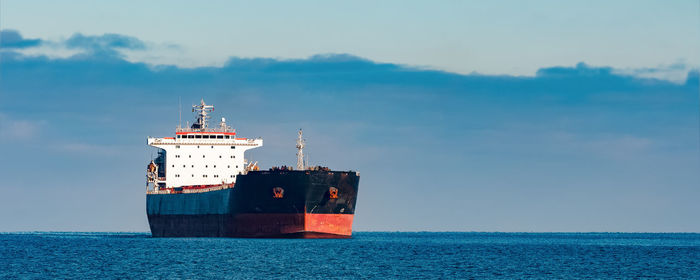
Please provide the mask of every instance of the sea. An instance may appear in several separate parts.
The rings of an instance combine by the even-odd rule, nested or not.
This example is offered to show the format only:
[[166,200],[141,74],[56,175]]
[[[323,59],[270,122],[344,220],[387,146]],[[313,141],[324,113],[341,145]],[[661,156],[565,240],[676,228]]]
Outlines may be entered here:
[[0,233],[0,279],[353,279],[700,279],[700,234],[692,233],[488,233],[464,232],[356,232],[351,239],[248,239],[226,238],[153,238],[146,233],[28,232],[30,233]]

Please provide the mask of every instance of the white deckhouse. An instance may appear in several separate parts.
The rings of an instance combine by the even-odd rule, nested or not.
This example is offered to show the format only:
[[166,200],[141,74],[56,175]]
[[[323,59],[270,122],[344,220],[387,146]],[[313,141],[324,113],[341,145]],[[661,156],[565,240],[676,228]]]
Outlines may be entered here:
[[218,127],[212,128],[208,127],[209,112],[213,110],[213,105],[208,105],[202,100],[199,105],[193,105],[193,111],[197,112],[197,121],[187,129],[179,126],[176,130],[175,137],[147,138],[147,145],[159,148],[158,156],[148,168],[154,168],[153,176],[147,180],[152,183],[155,189],[180,187],[185,186],[209,186],[235,183],[237,176],[257,167],[252,163],[247,163],[244,158],[244,151],[262,146],[264,141],[260,138],[255,139],[237,138],[235,130],[226,125],[224,117]]

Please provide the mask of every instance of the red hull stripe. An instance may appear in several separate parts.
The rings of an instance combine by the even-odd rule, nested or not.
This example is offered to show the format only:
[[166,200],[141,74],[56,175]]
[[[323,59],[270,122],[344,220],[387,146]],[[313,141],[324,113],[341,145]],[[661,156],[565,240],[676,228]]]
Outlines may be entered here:
[[301,213],[297,214],[262,214],[239,214],[235,216],[236,232],[236,236],[246,236],[250,237],[296,235],[302,238],[323,238],[324,235],[329,238],[350,237],[352,233],[353,214],[305,214]]
[[350,214],[307,214],[305,216],[305,232],[310,232],[325,233],[348,236],[352,235],[352,224],[354,215]]

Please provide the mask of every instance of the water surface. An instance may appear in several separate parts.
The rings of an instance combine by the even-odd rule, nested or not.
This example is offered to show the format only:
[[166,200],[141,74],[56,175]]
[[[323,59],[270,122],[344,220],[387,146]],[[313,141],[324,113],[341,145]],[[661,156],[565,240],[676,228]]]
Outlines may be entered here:
[[152,238],[146,233],[51,233],[0,233],[0,279],[43,278],[100,278],[173,279],[268,278],[469,278],[511,279],[517,278],[595,279],[608,278],[638,279],[643,278],[675,278],[700,279],[700,234],[596,233],[376,233],[364,232],[354,233],[352,239],[328,240],[250,239],[214,238]]

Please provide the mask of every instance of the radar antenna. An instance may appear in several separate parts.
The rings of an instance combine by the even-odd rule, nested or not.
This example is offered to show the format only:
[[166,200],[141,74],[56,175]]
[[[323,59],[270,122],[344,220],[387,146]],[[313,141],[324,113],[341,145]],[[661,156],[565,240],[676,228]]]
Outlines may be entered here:
[[196,123],[193,123],[191,127],[193,129],[198,129],[202,132],[208,128],[208,120],[211,116],[207,115],[214,110],[214,106],[206,104],[202,98],[199,105],[193,105],[192,112],[197,112],[197,118]]
[[305,169],[304,164],[304,158],[303,149],[305,145],[305,141],[302,137],[302,130],[300,129],[298,133],[298,137],[296,147],[298,149],[297,156],[297,170],[303,170]]

